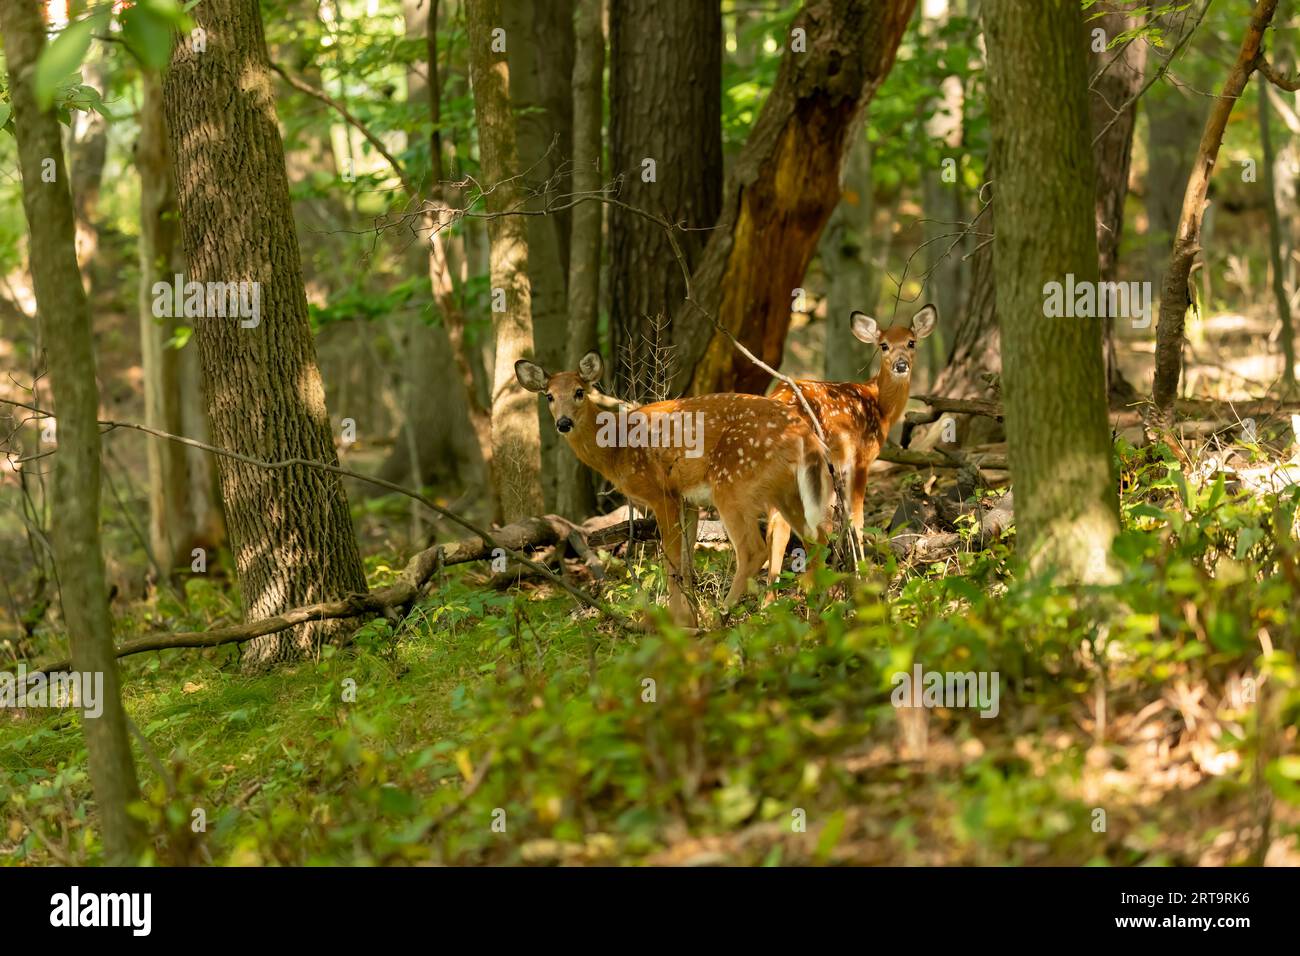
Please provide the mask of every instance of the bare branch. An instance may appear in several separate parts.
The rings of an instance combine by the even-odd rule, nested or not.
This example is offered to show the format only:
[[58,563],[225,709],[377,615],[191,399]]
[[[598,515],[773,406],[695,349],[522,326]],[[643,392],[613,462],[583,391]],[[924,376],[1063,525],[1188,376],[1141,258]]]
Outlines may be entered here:
[[271,62],[271,69],[281,76],[290,86],[328,106],[339,114],[342,119],[358,131],[376,150],[386,161],[400,181],[405,192],[412,198],[418,198],[418,190],[402,166],[384,145],[381,139],[377,136],[339,101],[324,91],[312,86],[303,80],[290,74],[278,64]]
[[1165,75],[1203,21],[1214,0],[1206,0],[1190,27],[1184,31],[1166,59],[1131,97],[1115,110],[1115,114],[1097,134],[1092,141],[1093,145],[1100,141],[1119,118],[1153,85]]
[[1271,83],[1278,88],[1288,92],[1295,92],[1300,91],[1300,73],[1295,77],[1289,78],[1282,75],[1267,60],[1261,50],[1255,64],[1256,69]]
[[[434,502],[423,495],[392,482],[312,459],[296,458],[266,461],[136,423],[101,419],[99,423],[107,432],[119,428],[135,430],[269,470],[275,470],[298,466],[312,468],[342,476],[356,479],[413,499],[477,536],[493,548],[498,548],[571,594],[581,602],[596,609],[606,616],[624,625],[628,623],[624,617],[602,602],[513,549],[505,547],[491,534],[452,511]],[[35,406],[0,397],[0,402],[29,410],[46,417],[54,417],[51,413]]]

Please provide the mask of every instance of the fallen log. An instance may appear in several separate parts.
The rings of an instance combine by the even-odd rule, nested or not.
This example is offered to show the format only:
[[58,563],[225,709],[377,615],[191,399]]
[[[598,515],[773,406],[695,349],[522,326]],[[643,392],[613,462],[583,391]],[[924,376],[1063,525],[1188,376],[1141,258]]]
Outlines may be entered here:
[[908,532],[893,536],[890,540],[890,547],[896,556],[903,559],[915,558],[924,559],[959,548],[968,543],[975,550],[982,549],[1013,526],[1014,506],[1009,494],[981,517],[978,529],[974,535],[964,535],[958,532]]
[[910,412],[905,416],[905,420],[917,424],[927,424],[936,420],[944,413],[952,413],[976,415],[991,418],[999,421],[1003,421],[1003,412],[1001,404],[995,401],[979,399],[960,399],[921,394],[910,396],[929,407],[929,412]]
[[[576,526],[562,517],[549,515],[527,518],[492,532],[489,539],[474,537],[430,547],[412,556],[394,584],[386,588],[296,608],[267,618],[197,632],[155,633],[124,641],[114,651],[118,658],[149,651],[182,648],[210,647],[243,642],[312,621],[355,617],[407,607],[417,600],[423,588],[440,568],[493,557],[495,548],[512,553],[565,541]],[[624,625],[628,623],[625,618],[562,580],[560,585]],[[70,669],[71,661],[64,659],[45,664],[28,673],[32,675]]]
[[[587,535],[587,545],[593,549],[608,548],[618,544],[630,541],[645,541],[658,540],[659,536],[656,520],[651,517],[642,517],[630,522],[625,518],[617,524],[613,524]],[[729,543],[722,521],[705,519],[698,522],[696,538],[697,544]]]
[[923,467],[958,469],[968,465],[991,471],[1009,471],[1006,457],[998,455],[968,455],[950,450],[944,450],[929,452],[907,449],[892,445],[888,445],[881,449],[878,459],[889,463]]
[[[1179,416],[1194,419],[1212,419],[1223,422],[1226,427],[1248,417],[1282,416],[1300,413],[1300,403],[1278,399],[1258,399],[1239,401],[1215,399],[1185,398],[1176,400],[1175,407]],[[945,412],[983,416],[1002,421],[1004,413],[1000,402],[982,399],[956,399],[920,394],[911,397],[928,406],[931,411],[938,413],[929,418],[927,412],[917,411],[906,413],[904,421],[927,425]],[[1112,409],[1111,414],[1114,423],[1122,425],[1143,422],[1142,410],[1134,405],[1118,409]]]

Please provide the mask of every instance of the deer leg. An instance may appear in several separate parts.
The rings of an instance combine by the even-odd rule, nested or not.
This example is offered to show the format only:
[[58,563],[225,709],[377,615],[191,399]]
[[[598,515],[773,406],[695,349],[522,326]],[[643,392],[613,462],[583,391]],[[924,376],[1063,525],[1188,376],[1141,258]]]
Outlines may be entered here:
[[682,526],[681,502],[673,500],[658,503],[652,508],[660,531],[667,573],[668,603],[670,616],[674,623],[683,627],[697,627],[697,620],[694,610],[682,589],[682,573],[683,545],[685,538]]
[[719,503],[719,512],[726,531],[735,551],[737,564],[735,576],[723,605],[724,609],[731,609],[743,596],[750,580],[761,568],[765,559],[764,539],[760,533],[756,519],[751,519],[740,507],[725,507]]
[[770,589],[778,579],[782,569],[785,552],[791,535],[792,528],[778,510],[774,509],[769,514],[767,533],[768,557],[768,579],[769,590],[764,599],[764,603],[770,603],[774,598],[774,594]]
[[852,477],[850,492],[851,500],[851,517],[852,525],[860,540],[864,527],[864,504],[867,485],[867,477],[868,467],[861,467],[856,469]]

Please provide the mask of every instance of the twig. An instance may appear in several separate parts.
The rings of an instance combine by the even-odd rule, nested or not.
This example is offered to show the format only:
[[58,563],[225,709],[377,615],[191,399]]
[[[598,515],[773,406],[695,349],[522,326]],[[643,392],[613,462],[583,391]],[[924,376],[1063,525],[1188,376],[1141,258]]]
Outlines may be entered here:
[[325,104],[337,112],[350,125],[359,131],[362,135],[388,163],[401,183],[404,190],[413,198],[418,195],[418,190],[401,165],[385,146],[380,138],[373,133],[339,101],[325,92],[288,73],[284,68],[273,62],[269,66],[292,87]]
[[1287,92],[1295,92],[1300,91],[1300,74],[1293,78],[1286,77],[1279,73],[1266,59],[1262,49],[1257,58],[1255,67],[1267,80],[1275,86]]
[[[277,470],[295,466],[303,466],[362,481],[411,498],[479,537],[491,547],[498,548],[566,590],[577,599],[621,624],[628,625],[626,619],[607,605],[521,554],[500,544],[491,534],[452,511],[437,504],[423,495],[395,483],[326,463],[297,457],[270,462],[136,423],[111,420],[99,420],[106,432],[119,428],[127,428],[183,444],[269,470]],[[55,417],[39,407],[0,397],[0,402],[24,408],[46,417]],[[336,607],[353,599],[356,595],[341,600],[313,606],[317,608]],[[353,616],[363,610],[350,613],[334,613],[336,617]],[[200,646],[204,645],[180,644],[175,646]],[[310,617],[292,623],[302,623]]]
[[1153,85],[1170,69],[1174,61],[1199,27],[1214,0],[1206,0],[1193,23],[1179,38],[1169,56],[1132,96],[1116,110],[1115,114],[1097,134],[1092,141],[1093,146],[1099,142],[1124,113]]

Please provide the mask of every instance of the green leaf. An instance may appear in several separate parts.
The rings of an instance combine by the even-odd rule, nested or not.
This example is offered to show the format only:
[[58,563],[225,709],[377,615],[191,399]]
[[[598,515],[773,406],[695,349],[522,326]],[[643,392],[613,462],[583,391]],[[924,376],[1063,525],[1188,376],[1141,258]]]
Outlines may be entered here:
[[1207,505],[1207,510],[1213,510],[1223,499],[1225,492],[1225,481],[1223,472],[1219,472],[1216,477],[1214,484],[1210,493]]
[[1189,506],[1191,496],[1188,483],[1186,477],[1180,468],[1171,468],[1169,472],[1169,478],[1178,491],[1180,498],[1182,504],[1185,508]]
[[1254,546],[1264,539],[1266,533],[1258,527],[1249,526],[1243,528],[1238,532],[1234,557],[1238,560],[1243,560]]
[[1165,511],[1156,506],[1146,502],[1140,502],[1132,507],[1129,511],[1130,515],[1134,517],[1147,517],[1159,520],[1164,520],[1168,517]]
[[95,30],[103,26],[109,14],[105,11],[70,24],[55,40],[42,50],[36,66],[34,78],[34,93],[38,104],[43,110],[51,106],[60,87],[60,82],[79,69],[89,48]]
[[0,103],[0,127],[3,127],[7,123],[12,112],[12,106],[8,103]]
[[160,69],[166,66],[170,60],[173,36],[173,25],[170,18],[149,5],[137,4],[125,12],[121,18],[123,39],[130,50],[145,66],[155,69]]
[[814,854],[814,859],[820,864],[825,864],[841,837],[846,821],[844,810],[837,810],[831,816],[821,831]]

